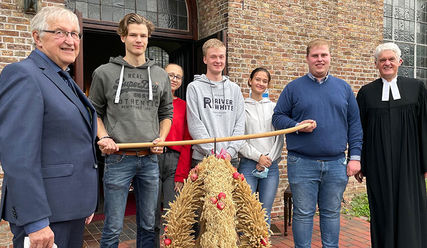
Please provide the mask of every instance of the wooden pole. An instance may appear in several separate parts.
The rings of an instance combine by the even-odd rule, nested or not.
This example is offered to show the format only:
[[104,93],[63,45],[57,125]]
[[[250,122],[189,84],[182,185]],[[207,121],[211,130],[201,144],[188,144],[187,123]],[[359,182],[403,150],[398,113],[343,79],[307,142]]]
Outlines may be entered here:
[[307,123],[291,128],[274,131],[262,133],[233,136],[227,137],[211,138],[192,140],[172,141],[160,142],[155,145],[151,142],[139,143],[119,143],[117,144],[120,149],[128,149],[143,148],[159,146],[172,146],[185,145],[202,144],[209,143],[222,142],[240,140],[253,139],[267,137],[280,135],[295,132],[311,125]]

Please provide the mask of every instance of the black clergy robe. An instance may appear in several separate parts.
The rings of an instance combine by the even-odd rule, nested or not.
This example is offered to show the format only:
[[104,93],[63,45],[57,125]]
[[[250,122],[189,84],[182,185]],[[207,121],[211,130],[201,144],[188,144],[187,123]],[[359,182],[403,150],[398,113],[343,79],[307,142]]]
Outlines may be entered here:
[[427,248],[427,202],[424,175],[427,170],[427,93],[422,81],[398,76],[397,81],[401,99],[395,101],[390,91],[389,101],[382,101],[382,90],[383,84],[381,78],[362,87],[358,93],[357,100],[359,105],[362,125],[364,131],[362,156],[361,160],[362,166],[362,171],[366,178],[371,217],[371,240],[373,248]]

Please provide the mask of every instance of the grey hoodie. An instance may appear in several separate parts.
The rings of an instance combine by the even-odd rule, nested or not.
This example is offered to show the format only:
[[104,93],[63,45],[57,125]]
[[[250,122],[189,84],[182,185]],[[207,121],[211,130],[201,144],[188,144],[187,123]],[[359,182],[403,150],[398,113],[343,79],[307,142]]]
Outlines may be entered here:
[[127,63],[122,56],[110,59],[109,63],[99,66],[93,73],[93,78],[89,94],[89,98],[97,111],[98,116],[102,119],[109,136],[111,136],[117,143],[136,142],[150,142],[159,137],[159,122],[165,119],[172,119],[173,112],[172,97],[169,78],[166,72],[160,67],[154,64],[154,61],[149,60],[141,66],[135,67]]
[[[195,75],[193,82],[188,85],[186,98],[187,104],[187,119],[189,131],[193,139],[198,139],[244,135],[245,126],[244,100],[239,86],[228,79],[225,75],[220,82],[212,82],[204,75]],[[225,142],[217,143],[216,151],[218,154],[223,147],[233,158],[237,158],[237,153],[243,144],[243,141],[234,141],[230,142]],[[211,150],[215,147],[212,143],[205,144],[193,145],[193,158],[199,160],[203,159],[203,157],[211,154]]]

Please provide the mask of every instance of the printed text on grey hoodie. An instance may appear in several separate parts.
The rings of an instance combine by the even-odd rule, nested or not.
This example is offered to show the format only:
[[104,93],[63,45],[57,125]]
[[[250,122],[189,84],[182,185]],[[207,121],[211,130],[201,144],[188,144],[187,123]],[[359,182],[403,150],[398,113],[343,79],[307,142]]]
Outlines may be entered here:
[[166,72],[160,67],[154,64],[153,60],[148,60],[145,64],[135,67],[127,63],[122,56],[114,58],[110,58],[110,62],[99,67],[94,71],[92,83],[90,90],[89,97],[96,110],[98,115],[102,120],[108,133],[117,143],[134,142],[150,142],[159,136],[159,122],[165,119],[172,119],[173,112],[172,97],[169,78]]

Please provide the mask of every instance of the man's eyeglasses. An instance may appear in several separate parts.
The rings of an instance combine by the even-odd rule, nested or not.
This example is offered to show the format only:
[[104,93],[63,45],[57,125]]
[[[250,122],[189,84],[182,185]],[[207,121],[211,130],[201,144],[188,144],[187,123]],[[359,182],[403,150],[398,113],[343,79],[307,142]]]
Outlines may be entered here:
[[75,40],[80,40],[82,38],[82,34],[80,33],[74,32],[70,32],[58,29],[59,30],[42,30],[40,31],[54,34],[55,38],[62,39],[60,38],[68,37],[69,35]]
[[175,79],[179,81],[182,80],[182,76],[176,75],[172,73],[168,73],[168,75],[170,79],[171,80]]

